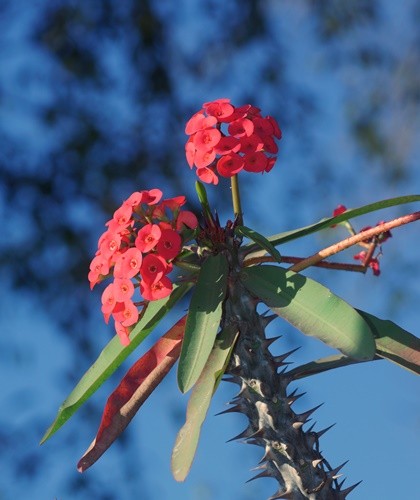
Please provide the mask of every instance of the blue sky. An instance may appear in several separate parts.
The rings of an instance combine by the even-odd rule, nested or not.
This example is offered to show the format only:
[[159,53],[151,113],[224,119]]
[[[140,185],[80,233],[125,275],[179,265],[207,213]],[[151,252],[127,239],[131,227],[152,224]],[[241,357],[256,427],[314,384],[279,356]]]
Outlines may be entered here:
[[[175,7],[166,1],[158,5],[162,16],[170,16],[167,33],[172,50],[170,62],[177,102],[193,110],[215,97],[229,97],[239,106],[247,95],[254,93],[264,114],[273,114],[281,124],[284,135],[277,164],[270,176],[244,177],[242,184],[246,224],[267,235],[309,224],[327,215],[341,202],[351,208],[384,198],[419,192],[420,181],[416,160],[419,156],[419,117],[402,97],[410,85],[419,86],[411,71],[419,57],[415,47],[415,21],[411,13],[414,2],[397,3],[390,0],[379,1],[379,21],[374,30],[363,19],[352,31],[327,43],[319,38],[309,4],[304,1],[264,2],[272,41],[257,40],[232,52],[220,53],[219,65],[214,65],[218,37],[223,35],[221,18],[235,14],[235,2],[224,2],[213,18],[195,2],[183,0]],[[75,380],[90,366],[86,360],[77,363],[78,353],[37,293],[15,291],[7,268],[1,269],[0,335],[0,441],[1,457],[0,498],[4,500],[26,498],[59,500],[92,498],[198,500],[264,499],[276,490],[275,482],[265,478],[245,485],[263,452],[248,445],[225,442],[246,427],[243,417],[230,415],[213,417],[235,393],[230,385],[222,383],[213,401],[190,476],[180,485],[170,477],[170,451],[185,414],[186,397],[178,392],[173,372],[152,396],[130,425],[128,437],[115,444],[84,476],[77,473],[75,465],[95,435],[100,417],[97,407],[84,407],[40,451],[38,442]],[[418,476],[419,418],[418,379],[413,375],[386,361],[345,368],[302,380],[297,386],[308,394],[295,406],[302,411],[324,402],[313,418],[319,430],[335,422],[336,426],[322,438],[321,447],[332,466],[350,460],[343,471],[348,485],[364,480],[351,496],[353,500],[412,498]],[[10,18],[0,53],[2,100],[0,114],[3,131],[14,143],[20,156],[36,158],[25,167],[36,169],[71,123],[64,123],[56,130],[43,130],[35,114],[36,104],[50,100],[47,82],[52,76],[62,77],[47,54],[29,42],[28,33],[36,16],[36,8],[19,15],[26,3],[17,1],[6,10]],[[381,277],[331,273],[319,269],[307,272],[353,305],[395,322],[413,333],[418,333],[418,227],[414,224],[397,230],[384,248]],[[132,138],[137,122],[131,108],[130,75],[125,71],[124,42],[107,47],[106,70],[116,81],[113,95],[93,96],[85,88],[79,100],[103,109],[104,123],[119,140],[120,128],[133,126]],[[378,87],[382,104],[376,112],[379,126],[406,175],[396,183],[389,180],[390,167],[381,158],[365,156],[352,136],[349,118],[357,117]],[[278,320],[270,328],[270,334],[284,335],[272,348],[275,355],[302,344],[292,360],[298,365],[331,352],[325,347]],[[10,211],[0,190],[0,206],[6,239],[29,244],[32,229],[24,214]],[[98,295],[92,294],[90,306],[94,311],[84,333],[92,337],[97,355],[113,333],[100,316]],[[307,255],[337,240],[339,229],[306,238],[283,248],[286,254]],[[354,52],[363,46],[384,48],[390,63],[366,69],[355,62]],[[96,237],[102,232],[103,214],[90,214],[90,205],[78,203],[70,216],[84,229],[88,215],[98,224],[92,238],[92,255]],[[281,50],[285,76],[279,87],[260,84],[260,75],[267,64],[276,65]],[[356,222],[357,228],[419,209],[407,206],[384,211]],[[119,380],[118,373],[93,396],[100,407]],[[192,193],[195,179],[180,158],[180,170],[186,193]],[[315,112],[305,116],[296,95],[307,96],[316,104]],[[122,185],[117,188],[121,199],[141,187]],[[200,59],[200,48],[216,44],[210,59]],[[184,135],[180,123],[178,150],[173,153],[182,158]],[[187,70],[191,62],[203,65],[200,77]],[[154,340],[171,325],[167,320],[153,336]],[[82,482],[77,494],[71,487]],[[182,314],[179,310],[172,317],[173,322]],[[113,123],[117,113],[122,123]],[[161,114],[169,111],[164,103]]]

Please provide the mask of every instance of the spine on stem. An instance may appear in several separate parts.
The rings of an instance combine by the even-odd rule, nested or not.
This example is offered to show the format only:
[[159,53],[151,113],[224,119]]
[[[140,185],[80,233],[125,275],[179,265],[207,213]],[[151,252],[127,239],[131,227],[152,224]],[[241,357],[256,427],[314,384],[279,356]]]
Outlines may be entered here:
[[230,402],[231,407],[222,413],[237,412],[244,414],[248,419],[248,426],[230,441],[239,440],[262,447],[264,451],[262,459],[256,469],[258,474],[251,480],[268,476],[277,480],[279,487],[269,500],[284,498],[296,500],[304,499],[319,500],[344,499],[357,485],[341,489],[344,481],[338,482],[339,472],[344,464],[332,469],[319,450],[318,440],[329,428],[319,431],[314,431],[312,426],[304,431],[304,427],[318,406],[300,414],[294,412],[292,405],[303,394],[296,394],[296,390],[290,392],[288,388],[293,379],[285,372],[286,360],[294,351],[288,352],[280,356],[273,356],[268,348],[277,338],[267,339],[265,333],[266,326],[277,316],[262,315],[257,312],[257,300],[232,276],[229,296],[225,305],[225,321],[234,325],[240,332],[231,361],[226,372],[225,380],[235,383],[240,387],[239,393]]

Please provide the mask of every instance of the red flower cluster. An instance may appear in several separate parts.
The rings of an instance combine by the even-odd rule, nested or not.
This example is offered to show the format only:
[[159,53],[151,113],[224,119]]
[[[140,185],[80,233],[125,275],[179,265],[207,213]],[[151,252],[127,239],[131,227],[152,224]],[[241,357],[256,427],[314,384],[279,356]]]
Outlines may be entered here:
[[115,321],[115,329],[123,345],[129,345],[129,327],[137,323],[139,315],[138,305],[132,300],[137,286],[144,300],[151,301],[166,297],[171,293],[173,284],[167,276],[173,267],[171,262],[180,252],[188,231],[198,226],[197,218],[192,212],[179,210],[186,201],[184,196],[162,200],[162,193],[158,188],[147,191],[135,192],[115,211],[112,219],[106,223],[108,229],[99,239],[97,252],[91,263],[88,278],[92,289],[97,283],[108,277],[113,276],[113,282],[106,287],[102,295],[102,311],[107,324],[111,315]]
[[269,116],[262,118],[260,109],[248,104],[240,107],[235,107],[231,104],[229,99],[218,99],[211,102],[204,103],[203,108],[198,112],[186,123],[185,133],[190,136],[185,147],[187,160],[190,167],[196,166],[198,178],[206,183],[218,184],[217,173],[224,177],[231,177],[242,170],[250,172],[269,172],[275,164],[278,147],[273,137],[281,140],[281,131],[275,119]]

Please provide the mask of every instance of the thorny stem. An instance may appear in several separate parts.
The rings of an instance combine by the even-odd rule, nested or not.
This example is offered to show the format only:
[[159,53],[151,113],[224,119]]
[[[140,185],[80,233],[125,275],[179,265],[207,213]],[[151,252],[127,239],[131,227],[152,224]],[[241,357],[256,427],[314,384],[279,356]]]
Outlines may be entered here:
[[231,183],[232,199],[233,207],[235,218],[237,218],[237,222],[239,226],[243,224],[243,214],[242,212],[240,196],[238,179],[237,175],[233,175],[231,178]]
[[420,219],[420,211],[413,213],[376,226],[372,228],[345,239],[320,251],[313,255],[290,267],[289,270],[296,272],[300,271],[316,264],[328,257],[338,253],[354,245],[397,227],[413,222]]

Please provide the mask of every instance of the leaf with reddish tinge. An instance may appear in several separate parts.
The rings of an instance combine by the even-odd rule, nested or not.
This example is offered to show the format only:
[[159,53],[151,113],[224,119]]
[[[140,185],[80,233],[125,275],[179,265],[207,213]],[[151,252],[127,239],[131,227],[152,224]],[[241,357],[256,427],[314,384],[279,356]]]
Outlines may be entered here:
[[378,356],[385,358],[416,374],[420,374],[420,339],[391,321],[387,320],[383,320],[371,314],[361,310],[356,309],[359,314],[363,317],[370,326],[375,338],[376,350]]
[[127,346],[123,346],[116,335],[112,339],[102,351],[97,359],[82,377],[76,386],[62,404],[54,421],[46,432],[40,443],[41,444],[51,437],[64,423],[68,421],[84,402],[90,398],[93,394],[115,371],[121,364],[140,344],[153,330],[163,318],[188,291],[192,287],[192,283],[184,283],[180,285],[174,285],[174,289],[170,296],[154,301],[148,303],[140,320],[130,333],[131,343]]
[[83,472],[96,462],[125,429],[139,409],[153,391],[169,371],[178,358],[181,350],[181,342],[185,331],[186,316],[184,316],[164,335],[131,367],[118,386],[108,399],[104,410],[101,423],[96,437],[77,465],[79,472]]

